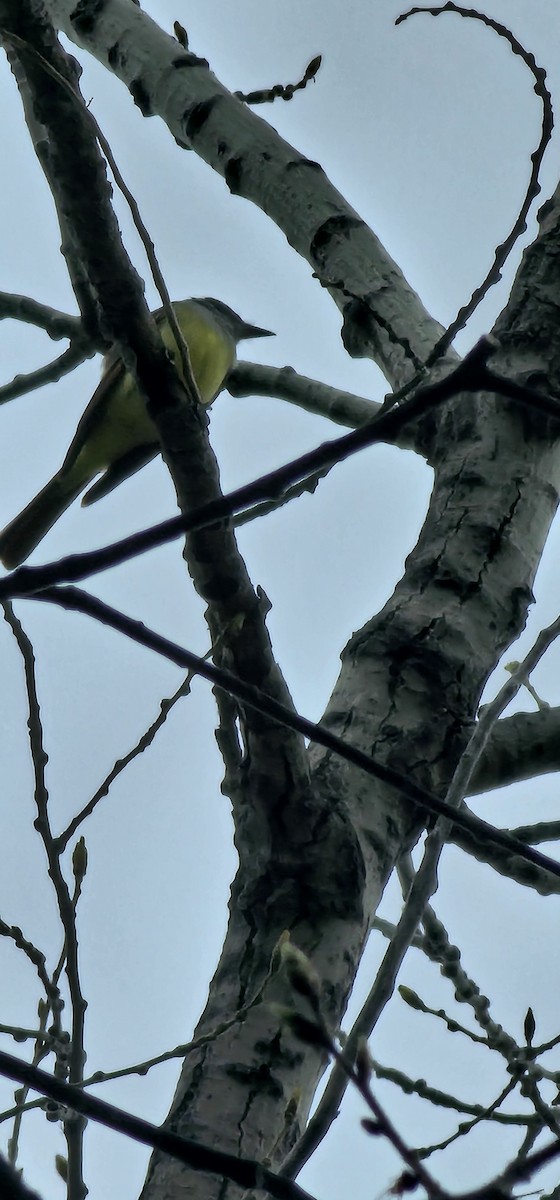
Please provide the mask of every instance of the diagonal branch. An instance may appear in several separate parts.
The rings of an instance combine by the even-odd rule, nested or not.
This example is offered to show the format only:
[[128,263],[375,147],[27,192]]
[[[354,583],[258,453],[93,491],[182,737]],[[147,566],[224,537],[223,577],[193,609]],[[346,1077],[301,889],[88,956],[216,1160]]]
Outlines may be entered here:
[[0,1052],[0,1073],[39,1092],[60,1104],[136,1141],[161,1151],[187,1164],[194,1170],[216,1173],[245,1187],[262,1188],[278,1200],[314,1200],[310,1195],[296,1184],[282,1178],[258,1163],[216,1150],[198,1142],[180,1137],[88,1094],[78,1087],[64,1083],[55,1077],[4,1052]]
[[[422,365],[444,329],[429,314],[393,259],[354,209],[332,185],[322,169],[289,144],[221,84],[202,59],[181,47],[139,8],[122,0],[107,0],[102,6],[90,7],[85,20],[73,0],[48,0],[47,6],[55,25],[114,72],[126,85],[145,115],[160,115],[179,145],[189,146],[224,179],[232,192],[257,204],[286,235],[291,246],[306,260],[322,286],[328,290],[344,317],[343,341],[351,356],[373,358],[396,389],[422,371]],[[442,363],[446,370],[457,360],[454,352],[448,351]]]
[[[96,128],[80,98],[67,59],[42,15],[38,0],[4,0],[0,7],[5,38],[11,46],[9,57],[17,62],[20,87],[23,79],[33,98],[33,112],[48,136],[49,152],[46,164],[49,182],[82,261],[102,315],[102,327],[127,365],[133,368],[162,442],[162,451],[171,471],[182,511],[187,514],[197,505],[221,497],[217,464],[208,442],[207,422],[191,389],[188,400],[146,305],[140,282],[126,254],[110,202],[110,190],[96,140]],[[289,707],[290,696],[273,657],[259,599],[254,590],[230,528],[224,525],[192,533],[185,553],[197,590],[208,602],[207,619],[218,651]],[[267,778],[284,772],[285,757],[298,787],[306,785],[307,771],[303,741],[292,733],[279,734],[278,727],[255,730],[250,712],[245,717],[245,737],[252,738],[251,757],[257,776],[268,759]],[[43,59],[49,68],[47,87]],[[74,185],[79,171],[80,189]],[[28,43],[32,51],[20,48]]]

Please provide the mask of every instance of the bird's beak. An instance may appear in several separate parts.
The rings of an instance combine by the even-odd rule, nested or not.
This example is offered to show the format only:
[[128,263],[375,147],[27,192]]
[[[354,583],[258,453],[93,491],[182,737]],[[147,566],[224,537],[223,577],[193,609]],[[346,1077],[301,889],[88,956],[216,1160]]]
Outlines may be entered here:
[[244,323],[243,340],[271,336],[276,336],[274,332],[263,328]]

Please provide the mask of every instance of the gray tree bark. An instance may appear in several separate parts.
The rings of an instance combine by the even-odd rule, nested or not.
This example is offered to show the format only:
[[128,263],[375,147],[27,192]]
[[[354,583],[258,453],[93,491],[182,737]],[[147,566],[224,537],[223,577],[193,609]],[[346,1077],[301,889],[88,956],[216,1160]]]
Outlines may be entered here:
[[[396,792],[316,745],[304,753],[301,739],[284,735],[273,723],[239,709],[243,743],[226,747],[227,785],[234,809],[239,867],[232,887],[227,935],[196,1035],[206,1041],[186,1057],[167,1121],[179,1134],[279,1167],[303,1131],[325,1058],[282,1030],[270,1002],[289,999],[282,976],[271,971],[272,952],[285,931],[310,958],[321,979],[325,1015],[333,1030],[339,1026],[382,892],[398,858],[414,844],[425,824],[421,811]],[[523,628],[537,566],[557,506],[560,465],[555,426],[496,395],[460,395],[407,431],[407,439],[434,466],[434,488],[424,528],[389,603],[350,638],[343,652],[340,676],[322,719],[327,727],[353,745],[443,796],[473,728],[481,692],[500,656]],[[121,0],[77,7],[74,0],[50,0],[51,20],[121,77],[146,114],[159,112],[179,142],[188,144],[226,178],[230,188],[261,206],[311,265],[343,314],[345,343],[352,354],[367,355],[381,367],[392,389],[415,376],[442,332],[373,233],[335,191],[318,166],[308,162],[220,85],[205,65],[188,56],[190,70],[175,69],[186,53],[134,6]],[[493,330],[499,345],[494,365],[504,375],[555,394],[560,390],[557,314],[560,204],[557,195],[541,220],[539,237],[526,253],[507,306]],[[156,1153],[150,1165],[142,1200],[206,1200],[238,1194],[238,1189]],[[268,661],[264,641],[258,657],[248,643],[232,645],[230,633],[223,660],[273,694],[282,693],[281,675]],[[232,623],[194,569],[198,589],[208,598],[210,627],[217,643]],[[533,881],[519,860],[503,856],[502,867],[514,877]],[[222,698],[220,712],[224,747],[231,729],[232,711]],[[242,600],[263,634],[249,584]],[[449,352],[437,370],[450,371],[457,359]]]

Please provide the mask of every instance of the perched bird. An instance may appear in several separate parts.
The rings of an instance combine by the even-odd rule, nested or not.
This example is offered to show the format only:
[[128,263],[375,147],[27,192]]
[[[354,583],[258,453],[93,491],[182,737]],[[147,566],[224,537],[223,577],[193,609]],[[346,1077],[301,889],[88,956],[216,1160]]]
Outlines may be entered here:
[[[97,475],[102,475],[85,494],[81,503],[87,505],[105,495],[161,452],[158,436],[133,377],[127,372],[121,359],[112,352],[107,356],[105,372],[82,417],[61,468],[23,511],[10,522],[0,534],[0,560],[9,570],[23,563],[71,503]],[[246,323],[230,308],[215,298],[175,301],[173,307],[188,347],[193,372],[203,404],[208,405],[215,399],[236,359],[236,346],[241,340],[272,335],[270,331]],[[172,354],[180,371],[180,361],[176,343],[163,310],[154,313],[164,342]]]

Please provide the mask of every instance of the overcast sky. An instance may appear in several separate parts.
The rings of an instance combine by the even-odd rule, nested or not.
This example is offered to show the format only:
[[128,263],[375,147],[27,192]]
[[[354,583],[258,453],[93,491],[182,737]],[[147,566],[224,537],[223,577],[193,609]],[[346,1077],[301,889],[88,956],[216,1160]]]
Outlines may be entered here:
[[[143,5],[169,32],[176,18],[188,27],[190,43],[228,88],[246,90],[299,80],[310,58],[324,55],[317,81],[290,101],[258,110],[286,139],[315,161],[379,236],[433,316],[447,325],[483,277],[521,206],[542,116],[527,69],[490,30],[454,16],[414,18],[395,30],[399,6],[391,0],[282,0],[206,0],[182,10],[175,0],[154,0]],[[81,956],[87,1015],[88,1071],[116,1069],[187,1040],[204,1001],[223,938],[229,884],[235,867],[228,802],[220,794],[221,768],[214,741],[215,709],[208,684],[196,682],[150,748],[117,783],[85,828],[90,864],[81,905]],[[111,144],[124,178],[137,197],[173,297],[214,295],[278,336],[245,348],[254,360],[283,365],[379,401],[387,388],[375,366],[348,359],[340,340],[340,317],[330,299],[275,227],[192,154],[179,149],[160,119],[144,120],[123,85],[82,54],[82,91]],[[239,541],[254,583],[262,586],[273,604],[269,619],[274,648],[300,712],[318,720],[338,673],[340,652],[348,639],[389,597],[422,525],[431,486],[431,471],[413,454],[378,445],[332,471],[315,493],[240,532]],[[24,601],[16,609],[35,645],[55,830],[85,803],[116,760],[131,748],[181,680],[178,670],[87,620]],[[465,955],[465,967],[495,1003],[494,1018],[519,1039],[528,1003],[536,1010],[539,1041],[558,1032],[557,899],[540,900],[447,848],[435,907]],[[0,918],[21,927],[55,964],[61,937],[42,851],[32,827],[34,814],[22,666],[10,631],[0,625],[3,786]],[[0,287],[75,312],[50,197],[31,148],[9,68],[0,72],[3,176],[0,216],[4,236]],[[0,526],[10,519],[57,469],[98,377],[99,363],[93,359],[63,381],[2,408]],[[316,445],[341,430],[279,401],[222,395],[212,409],[211,434],[227,490]],[[491,1054],[440,1031],[432,1018],[409,1013],[398,998],[372,1038],[373,1055],[472,1101],[491,1102],[505,1080]],[[200,654],[209,648],[201,607],[185,574],[179,542],[94,580],[90,590]],[[32,563],[97,546],[175,513],[174,492],[159,459],[93,508],[73,506],[35,553]],[[353,1098],[300,1182],[321,1200],[375,1200],[400,1170],[392,1153],[358,1128],[362,1109]],[[560,8],[555,0],[489,0],[485,11],[506,22],[548,71],[553,97],[560,91]],[[85,1172],[92,1199],[138,1196],[148,1153],[90,1125]],[[479,1184],[504,1162],[516,1139],[481,1131],[430,1164],[446,1185]],[[52,1159],[65,1148],[61,1134],[36,1114],[24,1123],[21,1160],[28,1180],[48,1200],[63,1196]],[[166,1115],[179,1068],[174,1064],[100,1089],[97,1093],[158,1123]],[[499,825],[557,816],[556,785],[551,779],[502,791],[474,806]],[[36,1024],[37,985],[29,965],[11,944],[0,945],[1,1023]],[[418,1143],[436,1141],[455,1128],[454,1116],[407,1098],[388,1085],[379,1092],[405,1137]],[[58,350],[42,335],[6,321],[0,328],[2,380],[43,364]],[[535,605],[522,646],[558,612],[558,530],[554,530],[537,580]],[[520,258],[520,248],[456,345],[463,352],[490,328],[504,305]],[[400,978],[466,1021],[434,969],[412,953]],[[127,243],[154,306],[158,301],[140,247],[122,203],[116,199]],[[560,703],[558,651],[552,651],[533,679],[550,702]],[[385,948],[376,935],[364,960],[354,1011]],[[558,137],[554,138],[542,174],[543,198],[557,185]],[[399,895],[390,887],[382,911],[395,918]],[[535,237],[534,211],[523,245]]]

